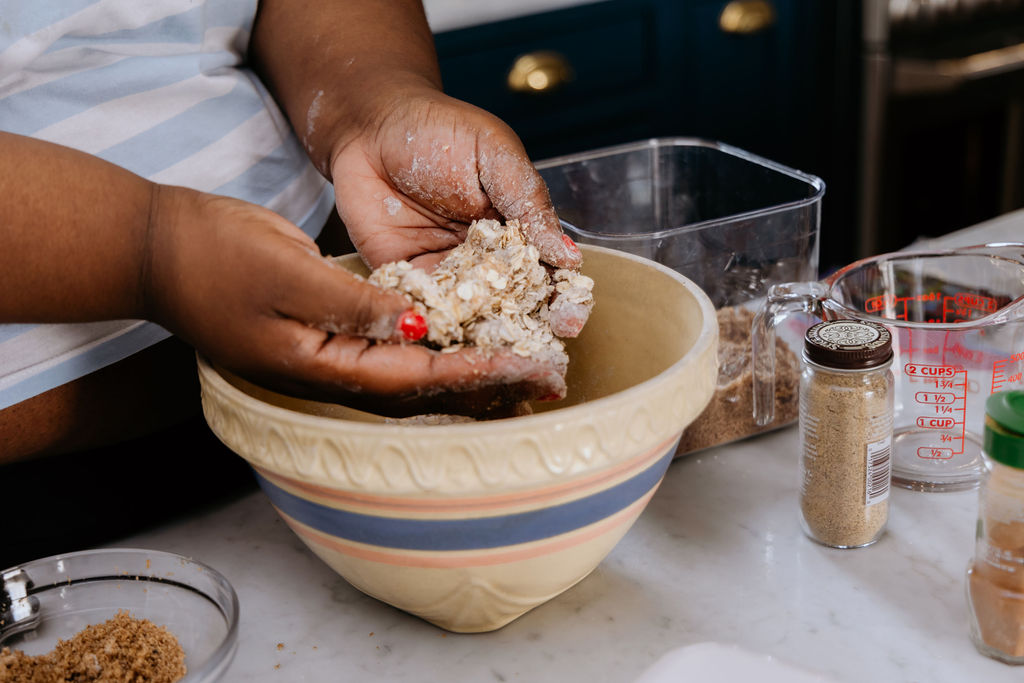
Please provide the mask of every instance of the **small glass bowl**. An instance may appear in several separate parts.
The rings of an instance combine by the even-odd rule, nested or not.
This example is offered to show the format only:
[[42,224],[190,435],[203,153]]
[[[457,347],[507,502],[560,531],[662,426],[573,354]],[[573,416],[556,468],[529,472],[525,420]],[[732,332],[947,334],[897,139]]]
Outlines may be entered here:
[[[220,679],[229,666],[237,647],[239,608],[237,596],[232,586],[219,572],[204,564],[176,554],[144,549],[101,549],[52,556],[19,565],[3,571],[8,594],[12,593],[17,581],[27,588],[28,600],[38,600],[38,620],[31,618],[32,628],[18,630],[17,624],[0,625],[0,646],[36,655],[52,652],[59,639],[68,640],[87,626],[104,622],[121,610],[127,611],[132,617],[149,620],[168,629],[177,639],[185,652],[187,673],[182,683],[208,683]],[[0,592],[0,604],[5,596]]]

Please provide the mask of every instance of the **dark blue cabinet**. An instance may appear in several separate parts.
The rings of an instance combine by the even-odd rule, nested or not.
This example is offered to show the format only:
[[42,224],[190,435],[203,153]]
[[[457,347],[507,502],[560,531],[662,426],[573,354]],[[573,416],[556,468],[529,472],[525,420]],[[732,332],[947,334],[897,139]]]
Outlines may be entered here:
[[[827,4],[816,0],[769,0],[775,17],[769,26],[749,34],[726,32],[719,24],[729,0],[612,0],[439,34],[437,44],[446,91],[503,117],[519,134],[533,157],[538,158],[588,149],[606,144],[662,135],[694,135],[721,140],[782,161],[801,161],[800,152],[818,132],[828,97],[821,68],[828,68],[832,29]],[[538,93],[513,92],[507,85],[508,73],[519,55],[551,50],[564,57],[574,75],[562,88]]]
[[[640,0],[626,2],[615,0],[439,34],[436,39],[446,92],[498,114],[516,130],[535,159],[650,135],[653,131],[662,130],[673,100],[673,73],[681,58],[681,42],[672,35],[674,21],[666,21],[667,15],[679,15],[673,4]],[[513,92],[507,85],[509,72],[518,57],[547,50],[561,55],[573,73],[564,86],[542,92]]]
[[797,0],[773,0],[776,17],[772,26],[752,34],[727,34],[718,25],[726,1],[687,2],[682,21],[686,27],[683,62],[675,75],[675,83],[684,96],[681,103],[683,115],[676,121],[681,128],[698,131],[701,136],[721,140],[777,160],[790,155],[800,143],[800,129],[807,124],[805,117],[810,114],[809,100],[813,99],[811,69],[814,46],[807,15],[818,2],[801,2]]
[[[859,72],[859,1],[763,0],[754,3],[726,0],[609,0],[438,34],[436,41],[446,91],[499,115],[516,130],[534,160],[650,137],[693,136],[723,141],[824,178],[829,186],[824,210],[836,220],[833,230],[848,232],[844,217],[853,215]],[[562,87],[534,93],[511,91],[506,79],[519,56],[552,52],[563,58],[573,75]],[[748,34],[723,28],[725,12],[767,5],[774,19]],[[831,237],[822,242],[827,251]]]

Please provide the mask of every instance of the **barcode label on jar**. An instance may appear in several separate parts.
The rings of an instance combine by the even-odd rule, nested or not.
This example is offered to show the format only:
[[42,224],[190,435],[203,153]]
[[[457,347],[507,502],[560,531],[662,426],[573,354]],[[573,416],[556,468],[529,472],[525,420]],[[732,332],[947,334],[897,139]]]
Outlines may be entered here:
[[867,444],[866,453],[867,460],[866,475],[866,489],[865,504],[869,506],[886,500],[889,496],[891,473],[891,437],[888,436],[884,439]]

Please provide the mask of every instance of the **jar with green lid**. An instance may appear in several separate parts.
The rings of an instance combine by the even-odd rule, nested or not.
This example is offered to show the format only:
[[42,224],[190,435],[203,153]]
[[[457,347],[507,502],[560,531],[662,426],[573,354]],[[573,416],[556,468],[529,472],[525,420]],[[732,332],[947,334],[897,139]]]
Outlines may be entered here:
[[986,467],[980,486],[975,555],[968,566],[966,587],[970,612],[970,634],[977,649],[986,655],[1007,663],[1024,664],[1024,390],[994,393],[987,399],[983,451]]
[[893,356],[891,332],[884,326],[870,321],[837,320],[815,324],[805,334],[800,390],[800,507],[803,530],[815,541],[836,548],[855,548],[872,544],[882,535],[888,519],[888,499],[890,487],[894,396],[894,380],[891,370]]

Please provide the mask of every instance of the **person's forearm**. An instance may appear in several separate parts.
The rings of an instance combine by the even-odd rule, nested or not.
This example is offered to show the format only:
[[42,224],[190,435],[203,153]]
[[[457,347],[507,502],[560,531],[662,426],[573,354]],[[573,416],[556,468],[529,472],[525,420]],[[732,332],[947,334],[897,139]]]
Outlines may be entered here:
[[87,154],[64,147],[0,131],[0,322],[38,322],[75,321],[143,317],[145,305],[143,288],[145,243],[154,185],[132,173]]
[[365,119],[366,112],[387,106],[387,101],[376,101],[396,85],[441,88],[432,35],[426,21],[420,0],[346,0],[339,2],[323,2],[319,0],[261,0],[250,46],[250,56],[253,66],[268,85],[283,108],[314,163],[329,178],[331,151],[344,141],[348,131],[356,131],[368,123]]

